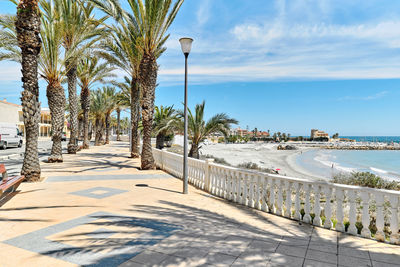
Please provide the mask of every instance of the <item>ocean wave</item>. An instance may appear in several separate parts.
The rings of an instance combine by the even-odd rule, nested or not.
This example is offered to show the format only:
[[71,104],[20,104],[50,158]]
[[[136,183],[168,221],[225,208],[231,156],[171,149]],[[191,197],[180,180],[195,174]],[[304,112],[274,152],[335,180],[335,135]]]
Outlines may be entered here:
[[338,163],[331,160],[329,159],[336,158],[336,156],[334,156],[326,154],[318,153],[314,158],[314,160],[327,167],[332,168],[339,171],[346,172],[352,172],[357,170],[356,168],[346,167],[342,166]]
[[384,174],[388,174],[389,172],[384,170],[372,167],[369,168],[369,169],[375,172],[383,173]]

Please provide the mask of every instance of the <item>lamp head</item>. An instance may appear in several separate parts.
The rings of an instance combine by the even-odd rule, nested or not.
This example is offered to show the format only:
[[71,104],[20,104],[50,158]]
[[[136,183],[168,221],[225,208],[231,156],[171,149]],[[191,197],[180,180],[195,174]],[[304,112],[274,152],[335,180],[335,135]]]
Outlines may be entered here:
[[182,52],[186,55],[188,55],[190,53],[192,45],[193,39],[191,38],[185,37],[180,39],[179,40],[180,44],[181,43]]

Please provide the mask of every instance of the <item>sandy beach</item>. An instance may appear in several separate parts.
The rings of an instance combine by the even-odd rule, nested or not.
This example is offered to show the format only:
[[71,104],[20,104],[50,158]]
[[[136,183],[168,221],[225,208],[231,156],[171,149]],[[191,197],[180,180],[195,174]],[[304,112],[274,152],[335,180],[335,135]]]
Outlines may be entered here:
[[314,174],[313,174],[296,164],[296,158],[300,153],[316,148],[308,148],[300,147],[296,150],[277,150],[277,144],[261,143],[249,143],[247,144],[213,144],[203,145],[200,151],[204,155],[212,155],[219,158],[224,158],[229,163],[235,166],[241,163],[250,162],[255,163],[259,166],[265,168],[280,169],[279,173],[285,175],[293,177],[309,179],[310,180],[314,180],[327,179]]

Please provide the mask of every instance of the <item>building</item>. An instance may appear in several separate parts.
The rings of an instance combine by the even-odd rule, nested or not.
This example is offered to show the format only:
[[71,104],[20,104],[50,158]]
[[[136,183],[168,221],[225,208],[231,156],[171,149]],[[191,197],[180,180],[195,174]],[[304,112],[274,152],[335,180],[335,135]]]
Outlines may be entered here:
[[242,129],[239,127],[240,128],[232,129],[230,131],[230,135],[235,136],[243,136],[241,137],[245,136],[250,135],[248,134],[252,133],[246,130]]
[[[16,124],[21,132],[25,133],[24,120],[23,122],[22,106],[20,105],[8,102],[4,99],[0,101],[0,122]],[[39,124],[39,137],[51,137],[51,119],[50,110],[47,108],[41,108],[41,116]],[[67,122],[65,119],[63,132],[67,133]]]
[[316,139],[321,139],[321,138],[325,139],[325,138],[329,139],[329,134],[324,132],[325,131],[321,131],[317,129],[312,129],[311,132],[310,138],[311,140]]

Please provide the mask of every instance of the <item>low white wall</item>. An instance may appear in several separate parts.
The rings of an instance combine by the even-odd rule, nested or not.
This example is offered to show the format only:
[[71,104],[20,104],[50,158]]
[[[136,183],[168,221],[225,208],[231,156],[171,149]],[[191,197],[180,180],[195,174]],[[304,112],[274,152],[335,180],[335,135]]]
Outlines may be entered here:
[[[318,226],[382,241],[387,241],[394,244],[400,244],[399,237],[399,199],[400,191],[384,190],[323,182],[313,182],[308,180],[252,171],[216,164],[210,159],[206,161],[188,158],[188,179],[191,184],[214,195],[260,210]],[[175,176],[182,179],[183,161],[183,156],[163,150],[153,149],[153,154],[158,167]],[[373,238],[369,227],[369,226],[375,216],[377,230]]]

